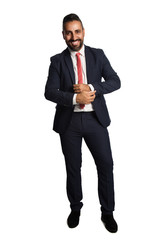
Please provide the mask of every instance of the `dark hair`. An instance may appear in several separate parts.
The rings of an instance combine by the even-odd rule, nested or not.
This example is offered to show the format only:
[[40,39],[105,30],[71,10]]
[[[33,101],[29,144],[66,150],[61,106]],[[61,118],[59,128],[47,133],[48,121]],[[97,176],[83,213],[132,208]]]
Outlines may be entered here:
[[64,17],[63,22],[63,31],[64,29],[65,23],[73,21],[79,21],[81,24],[83,29],[83,25],[81,20],[78,15],[71,13],[73,14],[70,14]]

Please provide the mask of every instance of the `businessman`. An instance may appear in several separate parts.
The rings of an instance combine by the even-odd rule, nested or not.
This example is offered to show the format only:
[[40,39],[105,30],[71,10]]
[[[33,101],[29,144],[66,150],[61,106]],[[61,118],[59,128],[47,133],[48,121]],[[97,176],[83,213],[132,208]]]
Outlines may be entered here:
[[75,228],[79,223],[81,213],[81,209],[83,205],[82,200],[81,173],[81,167],[82,157],[81,150],[82,138],[85,141],[94,159],[96,165],[98,176],[98,194],[101,207],[101,219],[108,231],[114,233],[119,229],[113,215],[114,207],[114,192],[113,169],[113,162],[112,155],[107,127],[110,125],[110,119],[104,97],[104,95],[112,92],[120,88],[120,80],[117,74],[111,66],[109,61],[101,49],[92,48],[84,45],[85,30],[79,17],[75,14],[69,14],[63,18],[63,37],[68,47],[61,53],[51,57],[48,77],[45,89],[45,95],[46,99],[56,103],[56,110],[53,129],[60,135],[61,145],[65,160],[67,176],[67,195],[70,203],[71,211],[66,222],[70,228]]

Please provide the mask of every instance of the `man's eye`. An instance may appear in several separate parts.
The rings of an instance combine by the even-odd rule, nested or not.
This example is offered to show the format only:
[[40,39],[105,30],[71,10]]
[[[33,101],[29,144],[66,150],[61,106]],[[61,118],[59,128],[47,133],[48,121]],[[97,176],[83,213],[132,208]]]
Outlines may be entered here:
[[66,32],[66,35],[70,35],[70,32]]

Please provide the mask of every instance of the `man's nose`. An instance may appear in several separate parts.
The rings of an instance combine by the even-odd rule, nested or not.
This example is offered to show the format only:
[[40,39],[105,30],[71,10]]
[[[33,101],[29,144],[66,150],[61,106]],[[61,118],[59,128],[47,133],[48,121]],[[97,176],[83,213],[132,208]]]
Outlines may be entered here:
[[76,40],[76,34],[74,32],[72,35],[72,40]]

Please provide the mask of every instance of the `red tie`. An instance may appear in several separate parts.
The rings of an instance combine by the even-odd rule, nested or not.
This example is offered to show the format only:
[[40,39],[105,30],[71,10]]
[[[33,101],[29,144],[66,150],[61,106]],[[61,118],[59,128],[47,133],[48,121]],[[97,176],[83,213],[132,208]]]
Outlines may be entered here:
[[[77,54],[76,52],[77,60],[77,65],[78,79],[78,84],[82,84],[83,82],[82,72],[82,68],[80,56],[80,55],[79,51]],[[80,108],[83,109],[85,105],[84,104],[80,104]]]

